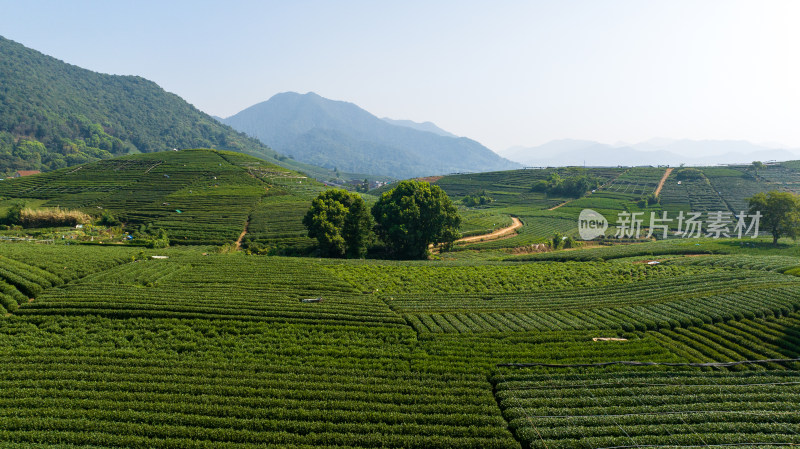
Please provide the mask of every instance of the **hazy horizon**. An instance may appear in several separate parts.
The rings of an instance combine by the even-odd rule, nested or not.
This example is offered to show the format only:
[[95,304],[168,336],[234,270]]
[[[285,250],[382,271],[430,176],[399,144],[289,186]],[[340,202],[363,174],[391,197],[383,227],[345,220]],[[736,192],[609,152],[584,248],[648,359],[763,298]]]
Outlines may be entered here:
[[366,2],[319,2],[195,1],[116,3],[93,1],[64,2],[36,0],[21,2],[0,0],[4,11],[0,34],[63,61],[99,72],[142,76],[177,94],[207,113],[225,118],[283,91],[315,92],[324,97],[354,103],[378,117],[434,123],[446,131],[476,140],[499,153],[513,146],[531,147],[559,139],[580,139],[612,144],[622,141],[635,143],[658,137],[699,140],[745,140],[759,144],[770,142],[784,148],[800,148],[800,135],[795,130],[800,113],[800,61],[792,57],[800,43],[800,3],[788,1],[635,1],[495,2],[490,5],[476,2],[405,2],[399,5]]

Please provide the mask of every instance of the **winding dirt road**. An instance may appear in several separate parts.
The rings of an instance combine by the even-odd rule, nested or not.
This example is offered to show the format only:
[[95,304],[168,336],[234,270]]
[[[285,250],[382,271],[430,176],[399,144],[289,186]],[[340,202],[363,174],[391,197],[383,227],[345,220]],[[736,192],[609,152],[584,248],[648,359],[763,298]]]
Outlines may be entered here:
[[654,197],[658,197],[663,187],[665,182],[673,170],[673,168],[669,167],[671,168],[667,168],[658,185],[654,193]]
[[463,238],[456,240],[456,243],[470,243],[494,240],[504,237],[515,232],[515,231],[523,226],[522,222],[516,217],[511,216],[512,225],[508,227],[499,229],[489,234],[485,234]]

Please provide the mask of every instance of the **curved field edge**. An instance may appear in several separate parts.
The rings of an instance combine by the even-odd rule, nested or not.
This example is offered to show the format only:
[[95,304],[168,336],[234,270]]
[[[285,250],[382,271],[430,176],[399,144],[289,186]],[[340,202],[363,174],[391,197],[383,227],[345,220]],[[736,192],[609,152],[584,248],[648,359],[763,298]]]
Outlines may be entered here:
[[[169,257],[106,266],[114,248],[91,248],[69,260],[70,247],[0,246],[1,256],[38,268],[39,276],[55,282],[58,270],[83,274],[45,288],[11,315],[0,319],[0,349],[5,357],[0,376],[0,440],[7,445],[64,444],[109,447],[247,447],[262,445],[381,447],[538,447],[520,416],[556,424],[550,428],[534,420],[549,447],[602,447],[603,442],[618,443],[619,428],[602,421],[564,428],[562,421],[580,423],[594,399],[579,387],[562,403],[558,392],[594,380],[590,371],[568,376],[548,370],[538,378],[516,380],[514,391],[545,390],[553,404],[533,409],[533,402],[513,403],[497,375],[514,376],[494,365],[509,362],[579,363],[588,361],[643,360],[671,362],[796,357],[800,346],[800,320],[795,309],[778,300],[775,308],[751,310],[731,304],[729,320],[685,320],[676,307],[631,327],[591,325],[560,330],[512,328],[485,332],[418,332],[407,324],[409,306],[436,307],[442,317],[474,303],[524,313],[548,309],[534,296],[561,297],[560,311],[583,310],[564,293],[583,277],[600,292],[595,299],[609,311],[624,310],[626,301],[639,308],[671,303],[669,287],[659,293],[658,285],[672,281],[676,290],[696,276],[697,297],[684,290],[686,301],[729,294],[736,289],[792,292],[798,278],[779,273],[787,259],[728,256],[681,258],[653,267],[622,258],[614,262],[518,263],[328,261],[207,253],[203,249],[171,248],[148,253]],[[633,402],[607,405],[640,417],[618,423],[639,441],[675,444],[684,441],[648,431],[658,426],[710,439],[727,429],[720,424],[728,415],[750,430],[736,442],[762,443],[768,424],[734,411],[704,415],[679,408],[682,399],[704,392],[690,385],[662,404],[663,415],[648,415]],[[777,416],[796,403],[793,387],[775,384],[751,397],[735,396],[735,386],[696,387],[719,390],[708,398],[731,397],[727,404],[760,401],[764,416]],[[797,376],[794,366],[766,366],[724,371],[770,375]],[[651,300],[627,299],[636,287],[650,287]],[[608,369],[594,371],[623,378],[633,378],[637,372]],[[696,416],[687,426],[663,416]],[[772,426],[796,425],[776,418]],[[438,301],[428,295],[434,285]]]

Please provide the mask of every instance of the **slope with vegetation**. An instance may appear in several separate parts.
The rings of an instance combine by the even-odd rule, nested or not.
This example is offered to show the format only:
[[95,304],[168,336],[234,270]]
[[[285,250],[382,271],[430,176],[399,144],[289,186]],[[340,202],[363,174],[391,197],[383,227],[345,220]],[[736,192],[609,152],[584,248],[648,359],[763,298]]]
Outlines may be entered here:
[[[704,221],[710,213],[722,212],[732,217],[750,211],[749,198],[771,191],[799,193],[800,168],[796,161],[765,165],[760,163],[722,167],[657,167],[581,168],[576,167],[535,169],[445,176],[434,181],[456,201],[464,205],[465,226],[473,227],[470,216],[478,220],[485,215],[503,215],[519,217],[525,225],[514,238],[459,247],[455,249],[479,249],[530,250],[530,246],[549,242],[556,232],[567,238],[577,238],[578,216],[583,209],[592,209],[605,216],[609,223],[606,236],[614,236],[619,213],[640,213],[644,223],[640,237],[647,236],[651,214],[660,219],[667,212],[670,238],[676,238],[679,212],[700,212]],[[474,200],[481,197],[493,199],[482,204]],[[769,223],[768,219],[759,230],[765,233]],[[662,238],[662,231],[656,231],[656,237]],[[782,236],[790,236],[791,232],[786,231]]]
[[184,150],[126,156],[17,179],[0,181],[0,196],[7,198],[0,203],[31,204],[40,209],[59,207],[73,209],[100,219],[122,224],[129,233],[158,234],[163,230],[173,244],[208,244],[221,245],[234,242],[248,223],[245,248],[257,251],[272,251],[307,252],[314,242],[306,236],[301,218],[311,199],[323,189],[322,185],[300,174],[256,158],[237,153],[211,150]]
[[[318,213],[343,212],[353,206],[339,190],[319,197],[325,187],[297,173],[239,153],[210,150],[187,150],[125,156],[0,183],[0,207],[13,211],[20,200],[34,211],[54,207],[83,212],[107,223],[118,221],[135,235],[164,232],[172,247],[153,249],[126,245],[74,245],[57,237],[49,244],[0,242],[0,427],[0,445],[15,447],[48,446],[197,448],[300,447],[477,448],[663,446],[791,447],[800,443],[796,409],[800,379],[800,248],[770,239],[679,239],[512,256],[500,249],[574,230],[572,215],[585,206],[605,211],[656,209],[673,203],[663,193],[690,182],[728,184],[707,197],[730,204],[737,184],[754,179],[746,168],[698,169],[701,175],[678,184],[670,172],[657,202],[638,206],[660,183],[665,171],[659,168],[549,169],[443,177],[436,182],[455,198],[492,198],[460,208],[472,231],[508,225],[512,213],[526,223],[516,237],[473,245],[484,250],[440,254],[462,260],[353,260],[260,256],[251,254],[311,253],[315,245],[301,222],[315,198],[338,200],[320,203]],[[579,198],[531,189],[535,181],[596,177],[600,188]],[[758,168],[758,186],[774,187],[762,175],[792,183],[793,164]],[[244,230],[243,251],[215,251],[207,245],[230,245]],[[689,198],[687,207],[714,202]],[[356,211],[377,200],[369,194]],[[55,236],[68,231],[62,227],[49,230]]]
[[211,148],[240,152],[270,160],[281,165],[327,179],[336,176],[333,172],[308,164],[302,164],[277,153],[257,140],[236,131],[197,109],[176,95],[165,91],[154,83],[138,76],[119,76],[96,73],[55,59],[0,36],[0,161],[0,175],[9,175],[18,170],[51,170],[130,153],[163,151],[168,149]]

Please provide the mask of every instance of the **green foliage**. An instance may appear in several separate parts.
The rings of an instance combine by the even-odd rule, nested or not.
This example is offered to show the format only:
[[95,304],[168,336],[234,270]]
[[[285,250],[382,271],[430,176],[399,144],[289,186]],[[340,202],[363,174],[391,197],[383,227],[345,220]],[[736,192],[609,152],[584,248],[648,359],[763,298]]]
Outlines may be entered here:
[[[449,295],[471,296],[487,298],[503,294],[513,301],[513,295],[530,294],[532,300],[538,294],[566,289],[588,291],[600,286],[619,287],[625,284],[636,284],[650,280],[653,284],[666,281],[675,277],[704,274],[714,271],[704,267],[690,267],[661,265],[653,267],[642,264],[622,263],[566,263],[504,264],[483,262],[457,263],[438,262],[434,263],[375,261],[369,261],[359,265],[338,263],[326,266],[326,270],[354,285],[360,291],[378,291],[378,294],[395,296],[392,305],[396,308],[426,308],[430,310],[452,310],[466,304],[450,301]],[[490,308],[495,298],[484,302],[484,307]],[[480,300],[470,305],[480,309]],[[530,304],[521,305],[519,309],[524,311]],[[442,296],[441,301],[434,296]],[[403,301],[397,296],[404,296]],[[548,306],[542,303],[543,308]]]
[[[683,367],[660,371],[632,368],[609,371],[566,369],[554,371],[543,369],[518,370],[504,369],[493,377],[498,400],[510,427],[525,447],[559,449],[582,447],[624,447],[632,444],[653,447],[751,447],[796,446],[800,439],[795,431],[796,423],[787,407],[796,393],[776,392],[783,385],[796,379],[796,372],[784,371],[735,373],[727,370],[708,372],[699,368]],[[703,398],[691,402],[687,398]]]
[[773,236],[773,244],[777,244],[778,240],[781,236],[787,236],[796,238],[800,229],[800,197],[796,194],[789,192],[779,192],[774,190],[767,193],[760,192],[749,199],[749,212],[751,215],[759,212],[763,215],[760,221],[760,229],[765,229]]
[[383,194],[371,210],[377,224],[378,235],[386,244],[392,256],[405,259],[422,259],[427,257],[429,244],[442,245],[447,249],[460,235],[458,231],[461,220],[457,210],[445,192],[438,186],[418,181],[402,181],[392,190]]
[[551,246],[550,244],[552,250],[556,250],[560,249],[564,246],[564,242],[566,238],[564,235],[559,232],[556,232],[553,236],[551,240]]
[[97,222],[98,225],[110,227],[120,225],[121,223],[111,212],[107,211],[103,211],[100,218]]
[[125,225],[125,230],[131,232],[138,230],[139,226],[151,224],[168,232],[171,244],[199,244],[220,245],[235,242],[249,220],[247,239],[263,247],[282,247],[281,253],[299,255],[309,254],[315,242],[306,236],[302,220],[311,200],[323,189],[322,185],[297,173],[247,155],[213,150],[184,150],[126,156],[33,176],[0,181],[0,195],[9,199],[4,204],[18,199],[40,208],[60,207],[80,210],[93,215],[105,213]]
[[654,193],[650,193],[641,199],[637,202],[637,206],[641,208],[645,208],[651,206],[659,204],[660,200],[658,196],[657,198]]
[[360,195],[340,189],[332,189],[321,192],[312,202],[311,207],[303,218],[303,224],[308,228],[308,236],[317,239],[321,255],[328,257],[351,257],[360,258],[366,255],[367,248],[372,236],[372,218],[366,205]]
[[696,180],[703,179],[704,177],[703,173],[697,168],[685,167],[687,168],[681,168],[676,171],[676,177],[678,181]]
[[[537,291],[500,292],[477,294],[455,293],[393,296],[392,307],[405,315],[407,320],[421,333],[455,332],[460,333],[484,332],[586,330],[650,330],[684,328],[707,323],[739,319],[744,316],[784,315],[800,307],[800,283],[795,277],[774,273],[729,270],[717,273],[709,271],[680,275],[660,277],[615,286],[611,285],[587,289],[578,287]],[[477,329],[471,323],[481,323]]]
[[485,190],[481,190],[481,191],[474,194],[465,196],[461,201],[465,206],[469,207],[484,206],[491,203],[495,200],[486,194]]
[[11,226],[21,224],[21,215],[22,211],[26,206],[24,201],[16,201],[8,208],[4,217],[0,220],[0,224]]
[[136,76],[115,76],[96,73],[70,65],[0,37],[0,84],[3,88],[0,99],[0,176],[21,169],[51,170],[112,157],[131,152],[151,152],[177,148],[215,148],[232,150],[271,158],[276,153],[257,141],[233,130],[201,112],[177,96],[166,92],[154,83]]
[[151,224],[148,225],[140,225],[139,230],[133,233],[133,239],[131,243],[144,246],[148,248],[165,248],[169,246],[170,242],[166,229],[156,228]]
[[601,181],[598,177],[576,170],[577,174],[573,174],[563,179],[558,173],[553,172],[549,179],[536,181],[531,187],[531,191],[536,192],[543,192],[552,195],[571,197],[581,197],[590,191],[598,188]]
[[[631,259],[602,263],[497,263],[409,262],[259,257],[214,253],[207,248],[173,247],[156,251],[136,248],[1,243],[0,248],[0,366],[3,444],[11,446],[144,447],[248,447],[252,446],[343,447],[519,448],[524,447],[702,446],[712,444],[759,447],[797,444],[798,363],[773,363],[714,369],[661,366],[515,369],[495,366],[506,362],[585,363],[631,360],[672,363],[791,358],[800,356],[800,279],[779,272],[796,264],[796,257],[769,255],[784,251],[766,246],[764,255],[689,257],[651,267]],[[305,298],[323,298],[321,303],[303,303]],[[596,336],[625,340],[595,341]]]

